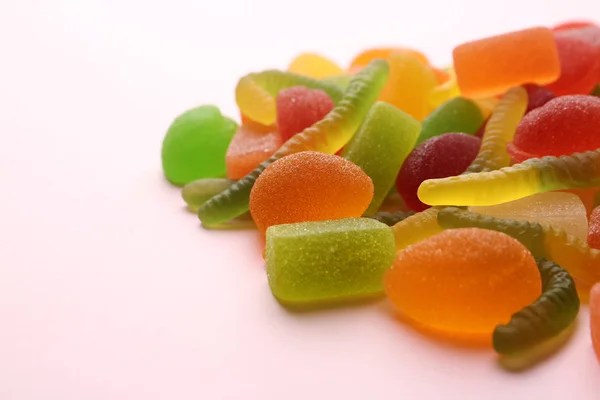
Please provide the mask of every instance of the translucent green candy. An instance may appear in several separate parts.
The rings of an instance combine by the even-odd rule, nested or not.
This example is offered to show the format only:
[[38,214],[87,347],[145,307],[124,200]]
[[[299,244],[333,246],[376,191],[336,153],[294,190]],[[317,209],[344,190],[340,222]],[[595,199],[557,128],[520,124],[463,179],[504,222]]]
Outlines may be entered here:
[[360,126],[371,107],[375,102],[379,93],[387,80],[389,68],[385,60],[374,60],[354,77],[341,99],[329,114],[321,120],[290,139],[272,156],[243,178],[238,181],[226,190],[210,199],[199,208],[198,215],[203,225],[208,227],[222,223],[242,214],[249,210],[249,196],[254,183],[260,174],[272,163],[285,156],[304,151],[315,151],[333,154],[346,145]]
[[338,220],[276,225],[268,228],[266,234],[266,257],[268,281],[273,295],[283,303],[310,303],[342,300],[378,294],[383,291],[382,279],[384,274],[392,264],[395,256],[394,235],[388,226],[373,219],[365,218],[351,218]]
[[423,122],[421,132],[416,143],[417,145],[422,142],[432,137],[451,132],[465,133],[474,135],[485,121],[479,108],[473,101],[461,97],[457,97],[447,101],[434,110]]
[[373,199],[365,213],[366,216],[375,213],[393,186],[401,166],[404,160],[413,148],[420,129],[420,123],[410,115],[387,103],[378,102],[371,108],[359,130],[345,147],[342,156],[357,165],[372,179],[374,186],[374,194]]
[[236,181],[223,178],[209,178],[207,179],[200,179],[189,183],[184,186],[181,193],[183,199],[187,204],[189,208],[195,210],[210,198],[226,189]]
[[237,128],[237,124],[232,120],[221,115],[220,110],[214,106],[207,105],[195,108],[187,111],[175,119],[168,130],[162,145],[162,165],[165,176],[172,184],[183,185],[198,179],[224,176],[226,172],[225,154],[229,144]]

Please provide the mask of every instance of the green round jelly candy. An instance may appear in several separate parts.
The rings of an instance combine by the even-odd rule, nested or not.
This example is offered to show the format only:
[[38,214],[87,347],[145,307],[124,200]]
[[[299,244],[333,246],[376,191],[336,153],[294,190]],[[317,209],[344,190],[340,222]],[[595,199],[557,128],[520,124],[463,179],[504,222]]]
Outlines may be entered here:
[[484,122],[483,116],[479,108],[473,101],[460,97],[456,97],[445,102],[432,112],[422,123],[422,128],[416,144],[417,145],[428,139],[445,133],[458,132],[474,135]]
[[195,180],[203,178],[212,178],[224,176],[226,172],[225,154],[231,140],[237,128],[236,122],[226,117],[222,116],[220,110],[216,106],[206,105],[189,110],[176,118],[169,128],[162,144],[162,165],[165,176],[172,183],[178,185],[184,185]]

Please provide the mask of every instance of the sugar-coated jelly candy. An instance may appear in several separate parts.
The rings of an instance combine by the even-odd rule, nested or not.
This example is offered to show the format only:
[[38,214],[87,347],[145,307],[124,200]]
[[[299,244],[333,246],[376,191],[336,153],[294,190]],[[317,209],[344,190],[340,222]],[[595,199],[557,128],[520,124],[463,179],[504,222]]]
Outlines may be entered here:
[[323,80],[316,79],[293,73],[274,70],[269,70],[258,73],[251,73],[241,78],[237,85],[235,90],[236,102],[242,113],[254,121],[268,126],[276,122],[276,106],[275,99],[280,90],[291,87],[298,86],[303,86],[313,89],[320,89],[324,91],[337,103],[343,97],[343,89],[334,83]]
[[587,236],[587,243],[591,248],[600,249],[600,207],[595,207],[590,217],[589,224],[589,228]]
[[552,28],[555,32],[569,30],[577,29],[581,28],[585,28],[590,26],[594,26],[594,23],[587,21],[573,20],[575,21],[569,21],[561,23]]
[[373,219],[363,218],[350,218],[330,221],[309,222],[271,226],[266,232],[266,260],[268,281],[273,294],[280,302],[295,304],[345,300],[382,293],[383,289],[382,281],[384,273],[392,264],[395,256],[394,239],[391,229],[386,225]]
[[600,284],[596,284],[591,290],[590,299],[590,322],[592,341],[593,346],[599,361],[600,361]]
[[225,153],[238,125],[234,121],[221,115],[220,110],[214,106],[207,105],[188,110],[176,118],[170,126],[162,143],[162,165],[165,176],[172,184],[183,185],[201,178],[212,178],[224,176],[226,171],[225,160]]
[[454,65],[460,90],[463,95],[469,97],[483,97],[497,95],[503,93],[511,87],[529,83],[543,85],[551,83],[557,80],[560,74],[560,63],[553,32],[549,28],[537,27],[519,31],[507,33],[465,43],[456,47],[453,51]]
[[280,159],[267,167],[254,184],[250,196],[250,212],[260,231],[264,232],[269,226],[287,223],[338,219],[354,217],[359,217],[365,212],[373,197],[373,184],[369,176],[356,165],[342,157],[316,152],[308,151],[294,154]]
[[459,132],[474,135],[483,123],[483,117],[480,110],[473,101],[461,97],[457,97],[443,103],[423,120],[421,131],[417,140],[417,145],[428,139],[445,133],[454,132]]
[[412,54],[403,52],[392,52],[387,59],[390,68],[390,72],[388,80],[381,92],[378,99],[389,103],[397,107],[420,121],[425,118],[429,110],[429,96],[431,92],[437,84],[437,80],[431,68],[418,57]]
[[351,140],[345,147],[342,156],[357,165],[372,179],[374,187],[374,196],[365,214],[369,215],[375,213],[393,186],[401,166],[405,159],[412,149],[420,129],[420,124],[414,118],[388,103],[378,102],[372,107],[360,128]]
[[363,121],[370,108],[375,102],[378,94],[385,83],[388,75],[388,64],[383,60],[375,60],[355,75],[345,92],[343,97],[332,111],[320,121],[296,135],[286,142],[282,146],[276,153],[250,173],[223,192],[210,199],[199,208],[198,215],[203,225],[207,227],[227,221],[248,211],[250,192],[257,178],[270,164],[287,155],[310,150],[333,154],[338,151],[350,140]]
[[529,251],[515,239],[502,233],[475,228],[463,228],[445,231],[413,245],[398,254],[393,266],[385,275],[384,284],[387,296],[398,310],[410,321],[433,330],[453,335],[490,337],[496,326],[508,322],[513,314],[530,304],[542,293],[540,275],[534,259]]
[[279,149],[283,142],[276,126],[265,126],[251,121],[247,121],[240,126],[231,141],[227,150],[225,158],[228,178],[233,179],[240,179],[256,168],[259,164],[267,159]]
[[281,137],[284,142],[325,117],[333,108],[334,104],[330,97],[322,90],[314,89],[310,89],[303,86],[297,86],[281,90],[278,94],[276,99],[277,123]]
[[332,61],[318,54],[310,53],[304,53],[297,56],[292,62],[288,68],[288,71],[294,73],[318,79],[339,75],[343,73],[342,69]]
[[583,240],[587,237],[588,225],[586,209],[577,195],[571,193],[561,192],[548,192],[530,196],[517,200],[492,206],[480,207],[471,207],[470,210],[476,213],[488,215],[500,218],[515,220],[522,220],[551,225],[552,227],[562,229],[569,234]]
[[518,162],[531,158],[549,155],[558,156],[600,148],[600,135],[594,134],[600,125],[600,98],[586,95],[571,95],[556,98],[527,114],[518,125],[513,141],[507,146],[507,150],[512,158]]
[[555,39],[560,60],[561,68],[560,78],[555,82],[546,85],[546,87],[558,96],[573,94],[589,94],[598,82],[600,75],[600,48],[596,49],[593,45],[581,38],[570,34],[570,31],[555,32]]
[[428,179],[453,176],[463,173],[474,159],[480,147],[481,140],[474,136],[461,133],[447,133],[427,140],[416,147],[406,159],[401,168],[396,181],[396,188],[409,208],[416,211],[420,211],[429,207],[417,198],[417,190],[422,182]]

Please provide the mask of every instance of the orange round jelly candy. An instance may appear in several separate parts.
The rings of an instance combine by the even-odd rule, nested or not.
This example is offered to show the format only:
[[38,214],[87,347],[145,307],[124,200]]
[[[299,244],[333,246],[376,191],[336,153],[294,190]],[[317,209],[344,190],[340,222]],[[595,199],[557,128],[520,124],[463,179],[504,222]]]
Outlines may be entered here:
[[384,282],[387,296],[408,321],[432,331],[451,336],[482,339],[489,338],[497,324],[506,324],[514,313],[531,304],[541,293],[541,277],[534,258],[524,246],[514,238],[500,232],[475,228],[463,228],[443,231],[400,252],[393,266],[385,275]]
[[256,181],[250,193],[249,205],[251,214],[259,230],[263,232],[270,226],[278,224],[360,217],[368,207],[373,197],[374,187],[371,178],[358,166],[339,156],[310,151],[306,151],[283,157],[266,168]]

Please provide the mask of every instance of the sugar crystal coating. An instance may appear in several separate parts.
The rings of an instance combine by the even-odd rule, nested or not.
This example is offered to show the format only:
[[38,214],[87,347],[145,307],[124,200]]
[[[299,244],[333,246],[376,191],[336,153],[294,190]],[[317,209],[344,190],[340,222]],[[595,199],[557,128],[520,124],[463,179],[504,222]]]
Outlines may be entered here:
[[279,149],[283,142],[282,138],[275,126],[266,126],[250,121],[246,121],[238,129],[230,143],[226,153],[226,165],[228,178],[233,179],[240,179],[256,168],[259,164],[267,159]]
[[417,141],[417,145],[428,139],[445,133],[454,132],[459,132],[469,134],[475,134],[484,121],[480,110],[473,101],[460,97],[456,97],[442,104],[424,119],[421,132]]
[[515,239],[502,233],[475,228],[463,228],[445,231],[413,245],[400,253],[384,279],[386,294],[398,310],[410,320],[436,330],[452,334],[473,334],[490,335],[497,324],[508,322],[512,314],[533,302],[541,293],[541,281],[537,266],[530,252]]
[[266,241],[266,257],[268,281],[273,295],[282,302],[291,303],[303,303],[346,299],[383,292],[383,275],[393,262],[395,254],[394,237],[390,228],[384,224],[375,220],[366,218],[350,218],[331,221],[309,222],[272,226],[267,230]]
[[318,152],[307,151],[293,154],[282,158],[269,166],[257,179],[250,194],[250,211],[259,229],[263,232],[270,226],[279,224],[359,217],[365,212],[373,197],[374,190],[372,180],[356,165],[342,157]]
[[333,109],[334,105],[333,101],[324,91],[316,89],[311,89],[301,86],[297,86],[281,90],[278,94],[276,99],[277,123],[281,137],[284,142],[322,119]]

